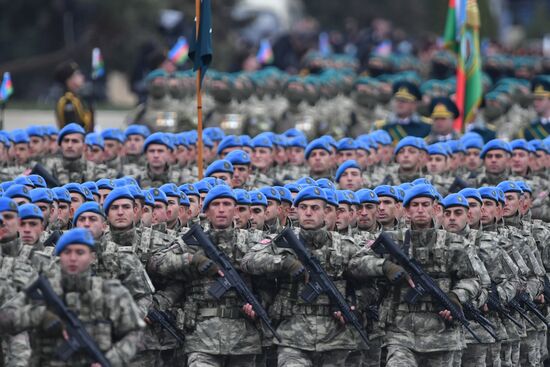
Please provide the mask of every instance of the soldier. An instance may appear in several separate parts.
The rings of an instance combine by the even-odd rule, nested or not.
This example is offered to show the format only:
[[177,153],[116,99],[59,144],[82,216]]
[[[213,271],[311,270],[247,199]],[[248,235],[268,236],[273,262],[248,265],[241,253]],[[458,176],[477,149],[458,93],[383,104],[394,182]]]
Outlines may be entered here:
[[80,183],[101,178],[111,174],[105,166],[101,165],[97,165],[85,159],[84,154],[85,145],[84,141],[85,131],[81,126],[75,123],[69,123],[59,131],[58,144],[61,150],[61,157],[54,157],[45,162],[45,166],[52,175],[58,179],[61,184],[65,184],[69,182],[76,182]]
[[13,152],[13,159],[7,160],[8,166],[2,168],[2,177],[3,181],[11,180],[16,176],[23,173],[28,168],[32,165],[29,144],[30,140],[26,131],[21,129],[16,129],[11,132],[10,135],[11,144],[10,145]]
[[58,125],[60,129],[73,122],[83,127],[86,132],[92,132],[94,129],[94,111],[86,101],[81,96],[85,82],[85,77],[81,72],[78,65],[73,61],[67,61],[57,66],[55,72],[55,78],[58,83],[61,84],[64,90],[64,95],[56,102],[56,116]]
[[449,174],[450,162],[451,159],[449,151],[446,145],[442,143],[438,143],[428,146],[429,161],[426,166],[428,174],[426,177],[433,186],[443,195],[447,195],[455,179]]
[[351,94],[351,97],[354,103],[353,108],[350,113],[350,118],[349,125],[347,128],[347,135],[355,137],[371,131],[374,121],[378,120],[376,112],[377,104],[378,81],[374,78],[361,76],[355,80]]
[[550,132],[550,80],[545,76],[540,76],[533,79],[531,88],[533,97],[534,97],[533,106],[538,116],[536,120],[532,122],[529,126],[523,129],[520,133],[520,137],[524,138],[529,141],[535,139],[544,139],[549,136]]
[[[45,134],[45,130],[43,126],[34,126],[30,125],[26,130],[29,137],[29,147],[30,157],[37,162],[41,162],[42,159],[49,155],[49,137]],[[47,146],[46,143],[46,138],[47,140]]]
[[330,156],[332,149],[329,144],[325,139],[318,138],[310,142],[307,146],[305,152],[305,157],[309,170],[309,174],[313,179],[326,178],[332,179]]
[[266,212],[268,203],[265,195],[261,192],[257,190],[254,190],[249,192],[251,204],[250,205],[250,224],[253,229],[263,232],[265,228]]
[[3,196],[13,199],[18,206],[24,204],[31,202],[31,198],[29,192],[30,191],[28,187],[20,184],[13,184],[4,192]]
[[205,177],[213,177],[224,181],[230,186],[231,186],[233,179],[234,168],[231,162],[222,158],[221,160],[217,160],[208,165],[205,172]]
[[384,179],[383,184],[397,185],[404,182],[411,182],[420,177],[423,166],[423,159],[424,155],[423,151],[424,145],[422,139],[411,136],[409,136],[399,141],[394,150],[395,159],[398,165],[397,170],[386,175]]
[[183,205],[179,204],[182,198],[180,191],[176,185],[171,183],[168,183],[160,186],[159,190],[163,192],[166,196],[167,203],[166,210],[166,226],[167,230],[171,231],[170,234],[176,235],[180,232],[187,223],[187,219],[183,222],[179,220],[182,213],[185,209]]
[[[135,354],[137,343],[141,336],[141,328],[145,325],[138,315],[136,306],[128,292],[117,280],[107,280],[92,276],[91,266],[95,259],[93,238],[86,229],[73,229],[62,236],[56,246],[56,254],[59,258],[61,273],[59,277],[49,279],[53,288],[65,301],[66,305],[72,312],[76,312],[101,351],[113,366],[127,365]],[[89,356],[82,352],[75,353],[66,361],[61,360],[53,352],[66,340],[66,334],[56,315],[52,314],[42,302],[33,302],[23,292],[3,306],[0,319],[3,331],[12,334],[22,330],[30,330],[30,337],[33,348],[32,363],[41,366],[82,366],[91,364]],[[97,325],[104,325],[100,329]],[[64,297],[69,294],[73,296]]]
[[[292,77],[288,79],[283,87],[282,93],[288,103],[274,128],[276,133],[282,133],[290,128],[294,128],[304,133],[310,139],[314,138],[320,134],[319,127],[319,123],[314,109],[307,105],[306,101],[308,94],[308,89],[306,81],[299,77]],[[315,92],[315,88],[311,88],[311,91]]]
[[230,186],[234,188],[239,188],[246,189],[250,188],[249,183],[250,176],[251,172],[251,160],[249,154],[242,150],[234,150],[227,154],[225,158],[233,167],[233,174],[231,180]]
[[461,139],[462,145],[465,151],[465,156],[464,167],[467,173],[468,173],[465,179],[470,180],[478,176],[482,171],[482,161],[480,157],[481,149],[482,151],[484,145],[483,140],[480,136],[470,136],[464,135]]
[[146,139],[150,134],[149,129],[144,125],[137,125],[133,124],[128,126],[124,132],[126,139],[124,145],[125,155],[123,159],[125,164],[135,164],[142,167],[145,163],[145,158],[143,154],[143,147]]
[[474,179],[475,184],[470,186],[480,187],[483,186],[494,186],[506,179],[509,175],[508,164],[512,151],[509,143],[499,139],[494,139],[485,144],[480,154],[481,159],[483,160],[484,172]]
[[235,228],[239,229],[243,229],[252,230],[250,221],[251,213],[250,207],[251,205],[251,199],[249,194],[246,190],[242,189],[233,189],[236,200],[236,213],[234,223]]
[[56,221],[50,224],[50,230],[64,230],[69,229],[70,219],[70,208],[71,200],[70,193],[65,188],[61,187],[56,188],[52,189],[55,195],[57,204],[57,212]]
[[257,136],[252,139],[253,153],[251,156],[251,160],[253,168],[253,177],[251,177],[251,187],[258,188],[262,186],[272,186],[274,182],[273,166],[274,160],[274,155],[273,157],[274,149],[273,144],[266,132]]
[[201,198],[196,186],[191,184],[185,184],[178,187],[183,193],[187,195],[190,204],[189,207],[190,213],[190,217],[188,222],[188,226],[191,226],[193,224],[198,223],[200,210],[201,206],[200,204]]
[[427,143],[430,144],[451,140],[455,140],[459,138],[457,133],[453,128],[454,121],[460,114],[457,106],[449,97],[438,97],[432,99],[430,106],[430,116],[433,122],[430,134],[426,138]]
[[365,186],[364,185],[363,178],[361,169],[358,163],[354,160],[349,160],[342,163],[338,168],[335,175],[335,180],[338,185],[339,189],[346,190],[356,191]]
[[418,116],[416,112],[418,102],[422,97],[420,91],[416,85],[408,81],[398,81],[393,84],[392,88],[394,97],[395,111],[385,120],[380,120],[375,123],[376,128],[385,130],[390,134],[393,139],[394,143],[402,139],[407,136],[411,136],[425,138],[430,132],[431,128],[430,121],[423,117]]
[[296,177],[302,177],[308,173],[307,166],[305,160],[305,151],[307,144],[307,139],[302,135],[297,135],[287,140],[286,148],[286,152],[288,157],[288,161],[287,165],[284,170],[283,182],[293,181]]
[[54,205],[54,196],[53,192],[49,189],[43,188],[37,188],[29,191],[33,205],[34,204],[40,209],[43,215],[44,225],[44,229],[46,229],[50,226],[52,222],[55,222],[57,214],[56,209]]
[[123,133],[120,129],[113,128],[109,128],[102,131],[101,135],[104,141],[104,148],[105,160],[104,164],[111,170],[118,173],[122,172],[123,163],[124,149],[125,137]]
[[384,231],[394,231],[398,229],[400,225],[399,221],[401,209],[401,201],[396,188],[388,185],[383,185],[375,187],[374,192],[378,198],[380,203],[379,203],[376,220],[382,225]]
[[[311,304],[305,304],[298,296],[304,286],[303,279],[307,272],[304,266],[290,250],[278,248],[270,239],[265,239],[251,249],[242,259],[241,266],[244,271],[254,275],[264,274],[276,276],[279,283],[280,290],[275,297],[270,314],[281,321],[276,329],[282,340],[276,343],[278,347],[278,365],[283,366],[297,365],[304,366],[344,366],[349,353],[358,347],[359,341],[351,328],[346,326],[340,312],[333,309],[325,296],[320,296]],[[324,210],[327,204],[327,198],[322,188],[311,186],[303,189],[296,197],[294,205],[298,208],[299,222],[300,228],[296,230],[303,242],[321,262],[325,270],[337,285],[339,289],[345,289],[347,281],[339,276],[348,269],[348,263],[359,249],[350,238],[344,237],[324,229]],[[365,280],[351,273],[348,279]]]
[[289,217],[290,212],[293,205],[293,199],[292,194],[288,188],[280,186],[273,186],[274,189],[277,190],[281,199],[278,220],[282,228],[287,227],[293,227],[293,223]]
[[19,221],[18,230],[19,237],[23,245],[30,246],[35,250],[43,250],[44,247],[40,240],[40,236],[44,229],[44,218],[40,209],[35,204],[24,204],[18,207]]
[[86,146],[84,155],[85,159],[96,164],[103,164],[105,161],[105,144],[101,134],[97,133],[88,133],[85,138],[85,142]]

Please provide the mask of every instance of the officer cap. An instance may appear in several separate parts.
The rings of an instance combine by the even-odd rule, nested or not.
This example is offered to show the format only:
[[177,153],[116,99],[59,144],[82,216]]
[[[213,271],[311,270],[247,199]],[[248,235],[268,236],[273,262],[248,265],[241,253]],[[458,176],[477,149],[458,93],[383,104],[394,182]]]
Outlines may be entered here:
[[504,193],[512,192],[516,192],[521,194],[523,192],[521,188],[517,183],[510,181],[501,181],[497,186],[497,188],[501,189]]
[[76,211],[73,217],[73,223],[75,226],[77,222],[79,217],[84,213],[90,212],[93,213],[100,215],[105,218],[106,216],[103,210],[97,202],[86,202],[81,205]]
[[532,91],[534,96],[537,97],[550,97],[550,80],[548,77],[544,76],[538,76],[533,79],[531,87],[531,91]]
[[209,191],[204,200],[203,205],[202,211],[205,212],[208,208],[211,202],[217,199],[224,198],[232,199],[236,203],[237,201],[232,189],[228,186],[223,185],[219,185],[214,187]]
[[43,177],[39,175],[35,174],[30,174],[32,175],[27,176],[29,180],[33,183],[34,187],[39,188],[46,188],[47,186],[45,181]]
[[106,189],[113,190],[115,186],[114,180],[109,178],[103,178],[96,181],[96,182],[98,189]]
[[32,203],[43,202],[49,203],[50,204],[54,202],[54,196],[53,191],[47,188],[38,188],[30,190],[30,194]]
[[370,189],[365,188],[357,191],[356,194],[361,204],[367,203],[371,203],[378,204],[380,203],[378,196],[374,191]]
[[63,127],[60,131],[57,140],[58,145],[60,145],[63,139],[66,135],[73,134],[79,134],[83,136],[83,138],[86,134],[86,133],[83,127],[80,125],[74,122],[72,122]]
[[21,129],[15,129],[10,133],[9,137],[11,141],[15,144],[27,143],[28,144],[30,140],[28,134],[25,130]]
[[330,180],[326,178],[321,178],[316,181],[317,185],[322,188],[327,188],[332,190],[336,190],[336,186],[333,181]]
[[237,204],[240,205],[251,205],[251,200],[249,192],[243,189],[234,189],[233,191],[235,195]]
[[433,199],[437,198],[436,192],[431,185],[423,184],[418,184],[420,185],[415,185],[411,188],[405,192],[405,196],[403,200],[403,204],[406,208],[413,199],[420,197],[427,197]]
[[396,98],[403,99],[409,101],[417,101],[422,99],[421,93],[418,87],[414,84],[408,81],[401,80],[394,83],[392,88],[394,97]]
[[124,135],[127,137],[131,135],[139,135],[145,138],[146,138],[150,135],[150,131],[148,127],[144,125],[133,124],[128,126],[124,132]]
[[493,139],[486,143],[483,148],[480,154],[480,156],[483,160],[487,152],[488,152],[492,150],[503,150],[511,155],[512,151],[512,150],[509,143],[505,142],[504,140],[498,139]]
[[221,159],[213,162],[209,165],[205,172],[205,176],[210,176],[213,174],[218,172],[229,173],[233,174],[234,170],[232,163],[227,160],[223,159]]
[[143,150],[144,154],[147,150],[147,149],[150,144],[157,144],[166,146],[169,150],[173,151],[174,147],[170,138],[164,133],[160,132],[157,132],[152,134],[148,137],[145,140],[143,148]]
[[250,155],[246,152],[242,150],[235,150],[228,153],[225,157],[225,159],[233,165],[250,165],[251,163]]
[[482,199],[489,199],[495,201],[497,204],[499,201],[499,196],[496,187],[480,187],[478,190],[480,195]]
[[466,208],[470,208],[468,202],[464,196],[462,194],[458,193],[454,193],[446,196],[441,203],[445,209],[456,206],[461,206]]
[[59,239],[55,247],[55,255],[59,256],[68,246],[77,244],[80,245],[85,245],[89,247],[93,251],[95,251],[95,245],[93,237],[90,231],[84,228],[74,228],[65,232]]
[[476,200],[481,203],[482,203],[482,198],[478,189],[472,188],[465,188],[461,190],[458,193],[464,196],[467,199],[471,198]]
[[321,149],[326,151],[330,153],[331,151],[330,143],[328,143],[326,139],[318,138],[319,139],[315,139],[308,144],[305,150],[305,158],[308,159],[312,151],[316,149]]
[[286,202],[292,204],[293,202],[292,196],[290,190],[282,186],[273,186],[274,189],[277,190],[278,193],[282,202]]
[[66,188],[62,187],[56,187],[52,189],[57,198],[57,201],[60,202],[64,202],[69,204],[71,203],[71,199],[69,191]]
[[357,161],[353,160],[347,160],[340,165],[336,172],[335,177],[336,182],[340,182],[339,181],[341,177],[347,169],[353,168],[357,169],[361,172],[361,168]]
[[401,201],[399,197],[399,193],[397,191],[393,186],[387,185],[379,185],[381,186],[377,186],[374,190],[375,193],[379,198],[383,196],[391,197],[397,201]]
[[300,191],[294,200],[294,206],[297,207],[300,202],[307,200],[314,200],[318,199],[328,203],[326,194],[323,189],[316,186],[307,186]]
[[176,185],[172,183],[167,183],[159,187],[159,190],[163,191],[167,197],[180,197],[180,191]]
[[135,199],[127,187],[116,187],[107,195],[103,204],[103,208],[106,214],[108,214],[110,206],[112,205],[114,201],[121,199],[128,199],[132,201],[132,203]]
[[17,184],[13,184],[6,190],[5,191],[3,195],[5,197],[12,198],[20,197],[25,198],[31,201],[31,197],[29,193],[30,189],[23,185]]
[[432,119],[439,118],[447,118],[456,119],[460,114],[458,108],[454,102],[448,97],[436,97],[432,99],[430,106],[430,116]]
[[125,136],[123,132],[119,129],[117,128],[109,128],[102,131],[101,134],[104,140],[115,140],[121,143],[122,145],[125,141]]

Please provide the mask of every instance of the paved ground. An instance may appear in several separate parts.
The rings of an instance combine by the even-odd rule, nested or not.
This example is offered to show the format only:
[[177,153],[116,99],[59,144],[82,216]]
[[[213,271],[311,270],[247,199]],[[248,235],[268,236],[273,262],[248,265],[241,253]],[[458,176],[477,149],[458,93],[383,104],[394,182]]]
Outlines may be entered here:
[[[4,124],[4,130],[12,130],[18,128],[24,128],[30,125],[42,125],[55,124],[55,118],[53,110],[32,110],[10,109],[8,107],[5,111]],[[100,110],[96,112],[96,123],[100,128],[115,127],[123,127],[125,117],[129,111],[109,110]]]

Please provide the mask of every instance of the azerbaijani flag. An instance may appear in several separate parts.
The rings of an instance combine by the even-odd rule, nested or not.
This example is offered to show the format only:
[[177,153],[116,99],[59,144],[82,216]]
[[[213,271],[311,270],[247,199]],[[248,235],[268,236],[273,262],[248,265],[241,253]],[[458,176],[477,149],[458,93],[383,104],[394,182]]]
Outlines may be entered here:
[[273,63],[274,57],[270,42],[266,39],[265,39],[260,42],[260,46],[256,56],[256,59],[259,63],[264,65]]
[[3,102],[7,101],[9,98],[13,93],[13,87],[10,74],[9,72],[4,72],[1,86],[0,87],[0,101]]
[[188,58],[189,46],[186,38],[182,36],[183,37],[179,37],[177,41],[168,53],[168,58],[176,65],[182,65],[186,62]]
[[102,77],[105,73],[103,57],[99,48],[94,48],[92,52],[92,80],[96,80]]

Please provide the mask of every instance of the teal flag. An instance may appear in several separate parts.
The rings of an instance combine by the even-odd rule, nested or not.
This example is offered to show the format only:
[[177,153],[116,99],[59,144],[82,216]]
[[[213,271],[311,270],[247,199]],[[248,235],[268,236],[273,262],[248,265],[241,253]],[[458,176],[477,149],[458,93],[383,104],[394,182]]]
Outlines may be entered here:
[[212,28],[211,5],[211,0],[201,0],[200,9],[200,20],[198,38],[196,35],[196,25],[193,29],[193,36],[190,43],[189,54],[189,58],[193,61],[194,67],[194,71],[201,70],[201,84],[208,67],[212,60]]

